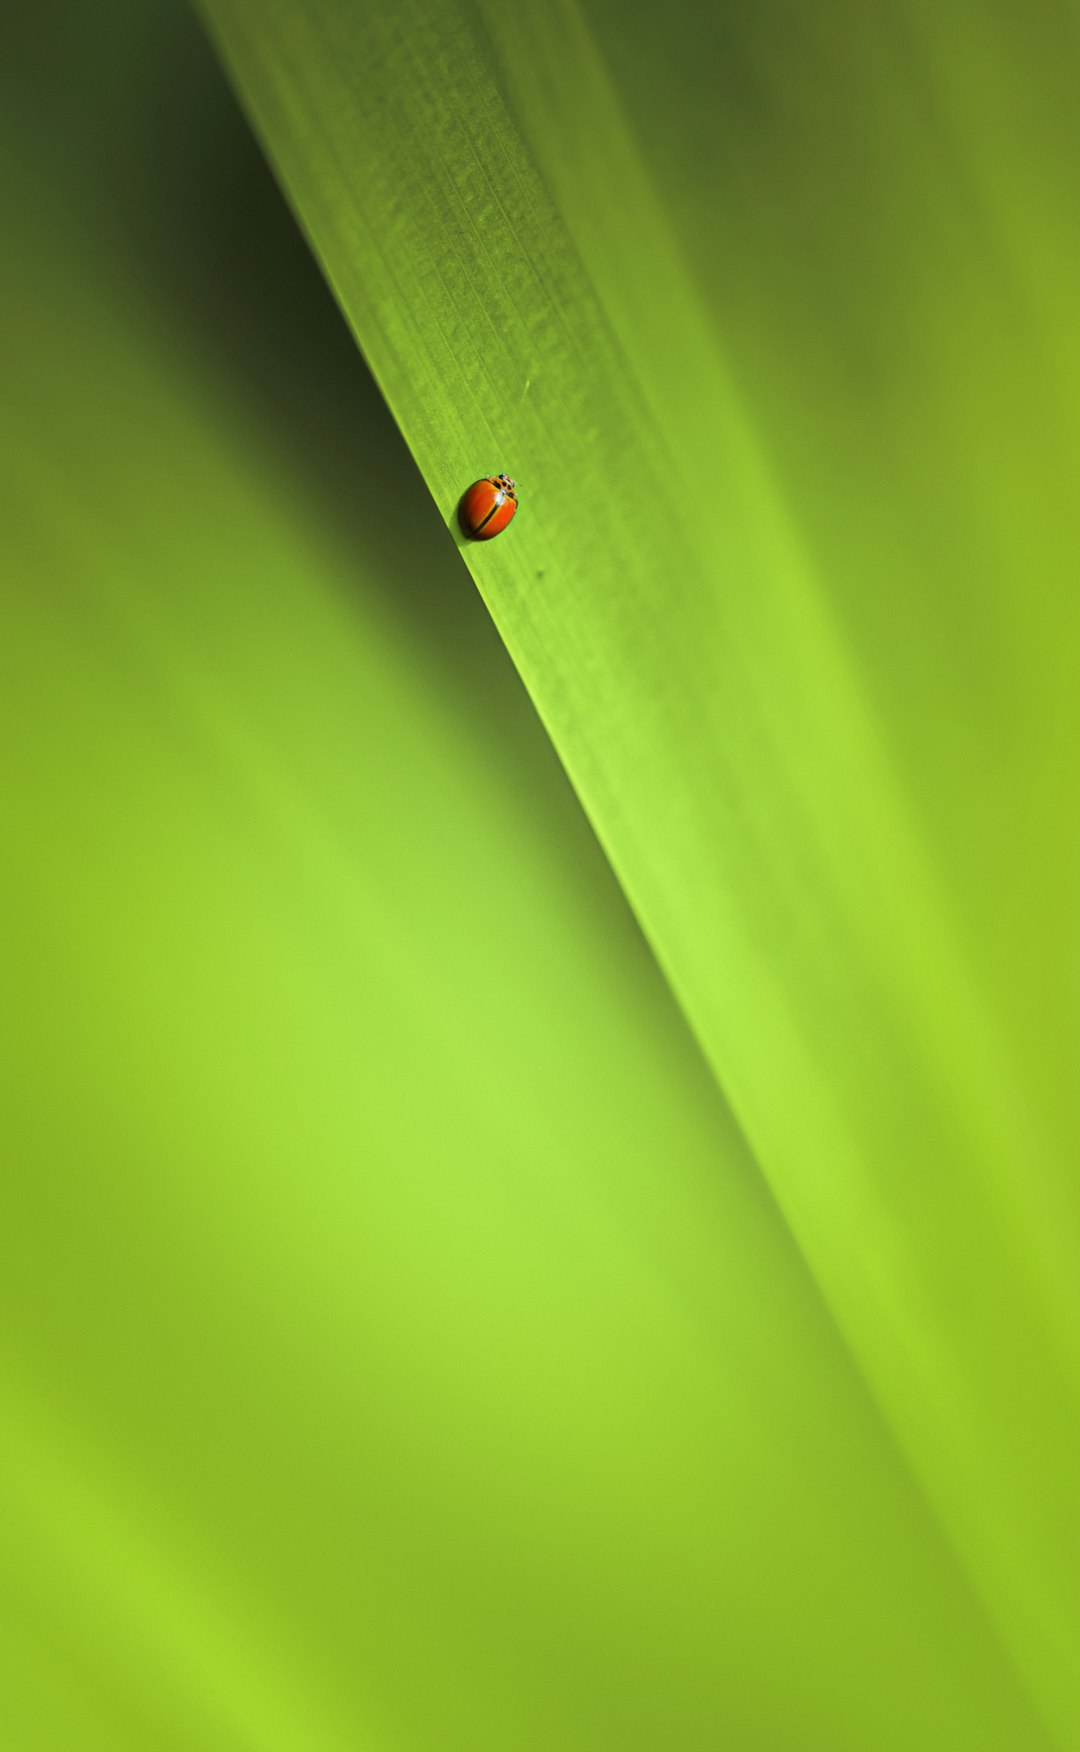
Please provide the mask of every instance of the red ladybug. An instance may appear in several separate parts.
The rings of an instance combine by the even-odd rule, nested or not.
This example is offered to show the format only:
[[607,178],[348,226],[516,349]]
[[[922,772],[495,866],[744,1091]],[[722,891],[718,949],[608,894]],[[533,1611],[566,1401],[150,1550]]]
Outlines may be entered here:
[[478,480],[470,487],[463,497],[459,510],[460,519],[463,530],[471,539],[484,540],[492,538],[506,528],[516,513],[517,500],[515,483],[506,473]]

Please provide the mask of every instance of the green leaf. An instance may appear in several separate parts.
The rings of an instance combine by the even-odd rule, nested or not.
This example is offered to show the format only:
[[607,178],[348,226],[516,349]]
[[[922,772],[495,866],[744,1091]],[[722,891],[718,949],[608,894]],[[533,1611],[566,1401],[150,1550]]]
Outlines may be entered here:
[[574,784],[872,1391],[1062,1746],[1080,1734],[1075,1678],[1078,1424],[1076,1117],[1067,1071],[1076,1020],[1058,951],[1072,891],[1077,534],[1068,510],[1077,455],[1075,415],[1048,362],[1075,358],[1076,262],[1060,148],[1075,156],[1076,124],[1055,48],[1062,22],[1020,24],[991,4],[961,8],[948,24],[916,4],[875,20],[854,6],[819,22],[786,5],[701,26],[694,9],[469,7],[415,0],[389,11],[328,0],[209,0],[207,11],[249,110],[448,526],[458,494],[479,474],[505,467],[518,479],[522,508],[508,535],[465,556]]
[[412,464],[186,15],[136,6],[26,12],[0,111],[7,243],[0,491],[7,537],[0,770],[8,820],[0,1260],[2,1742],[28,1749],[463,1747],[829,1746],[1032,1745],[1030,1714],[881,1425],[641,937]]

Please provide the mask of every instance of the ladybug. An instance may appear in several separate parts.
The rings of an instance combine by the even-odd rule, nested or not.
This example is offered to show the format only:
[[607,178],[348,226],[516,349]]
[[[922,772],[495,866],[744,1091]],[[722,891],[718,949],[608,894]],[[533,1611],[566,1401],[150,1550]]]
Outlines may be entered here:
[[465,534],[475,540],[488,540],[504,530],[511,521],[517,509],[516,483],[505,473],[476,481],[463,496],[459,509],[460,521]]

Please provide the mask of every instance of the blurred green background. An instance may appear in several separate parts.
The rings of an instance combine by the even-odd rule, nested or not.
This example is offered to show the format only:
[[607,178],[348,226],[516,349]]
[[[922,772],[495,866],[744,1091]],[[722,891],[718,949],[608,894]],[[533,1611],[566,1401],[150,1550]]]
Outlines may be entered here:
[[[503,25],[482,8],[283,6],[217,8],[241,81],[412,448],[400,434],[193,16],[180,4],[48,2],[4,26],[2,384],[4,918],[0,1743],[23,1749],[377,1749],[1026,1752],[1076,1744],[1075,934],[1075,241],[1063,219],[1075,148],[1073,21],[1051,9],[1021,32],[1006,11],[887,10],[527,8]],[[483,142],[487,103],[514,123],[531,293],[508,257],[463,257],[462,283],[393,304],[393,275],[426,275],[422,200],[443,201],[459,124]],[[520,519],[473,568],[548,726],[544,729],[446,527],[471,455],[520,475]],[[534,312],[466,382],[476,330],[467,299],[504,293]],[[683,430],[695,464],[674,519],[646,495]],[[720,666],[678,671],[685,713],[665,712],[659,663],[697,642]],[[346,71],[355,106],[281,32],[288,26]],[[869,722],[885,753],[840,763],[845,736]],[[790,520],[820,595],[783,558]],[[747,566],[738,606],[725,567],[734,542]],[[754,447],[719,434],[753,407]],[[573,773],[621,886],[551,744]]]

